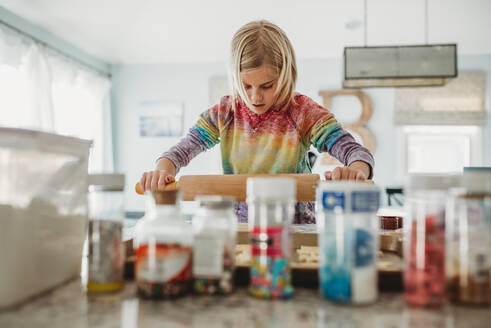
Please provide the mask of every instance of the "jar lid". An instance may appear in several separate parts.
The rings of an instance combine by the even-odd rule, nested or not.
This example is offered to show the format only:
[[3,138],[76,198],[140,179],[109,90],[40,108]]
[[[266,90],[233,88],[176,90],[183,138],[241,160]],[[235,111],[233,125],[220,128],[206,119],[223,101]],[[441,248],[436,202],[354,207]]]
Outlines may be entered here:
[[235,201],[233,197],[225,196],[211,195],[213,196],[202,196],[196,197],[196,202],[197,200],[200,207],[206,207],[216,209],[222,209],[229,208],[234,206]]
[[407,186],[409,190],[447,190],[451,188],[461,186],[462,182],[462,174],[411,174],[408,178]]
[[259,177],[255,178],[247,178],[247,198],[250,199],[278,200],[296,200],[296,180],[289,178],[273,178],[275,177],[268,178]]
[[463,186],[467,192],[474,193],[491,193],[491,167],[464,167],[463,182]]
[[99,190],[108,191],[123,191],[125,183],[125,175],[120,173],[106,173],[104,174],[89,174],[88,180],[89,186],[97,186]]
[[403,208],[399,208],[391,207],[389,208],[379,208],[376,215],[379,217],[405,217],[408,215],[407,214]]
[[172,190],[157,191],[153,191],[152,193],[153,197],[155,200],[156,205],[172,205],[176,204],[179,196],[179,190],[177,189],[170,189]]

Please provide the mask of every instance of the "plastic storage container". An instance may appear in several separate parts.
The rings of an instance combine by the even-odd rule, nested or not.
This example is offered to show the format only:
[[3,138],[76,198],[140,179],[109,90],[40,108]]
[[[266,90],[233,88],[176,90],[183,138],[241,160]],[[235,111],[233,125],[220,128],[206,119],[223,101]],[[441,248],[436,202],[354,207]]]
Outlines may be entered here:
[[233,289],[233,276],[235,268],[235,250],[237,230],[237,221],[234,211],[234,198],[215,196],[202,196],[197,199],[199,206],[192,220],[193,228],[193,267],[194,291],[201,294],[229,294]]
[[407,187],[406,206],[407,219],[404,225],[404,256],[405,268],[404,275],[405,297],[409,305],[424,307],[436,307],[441,306],[446,302],[445,283],[445,210],[447,193],[450,188],[459,186],[462,178],[458,175],[414,175],[409,178],[409,182]]
[[180,296],[190,291],[192,271],[192,226],[185,223],[178,204],[179,194],[177,190],[155,192],[147,197],[147,206],[145,216],[136,224],[135,231],[134,247],[136,251],[135,276],[138,294],[145,298],[172,298]]
[[124,250],[122,238],[122,233],[124,218],[124,196],[123,198],[125,178],[124,174],[91,174],[89,177],[89,194],[88,198],[89,204],[88,250],[88,259],[87,263],[88,271],[86,288],[88,292],[107,292],[120,290],[124,285],[123,274],[124,256]]
[[291,283],[291,258],[292,252],[291,227],[294,217],[294,209],[296,190],[296,181],[288,178],[248,178],[247,185],[248,219],[251,251],[250,280],[249,291],[251,295],[260,298],[277,299],[290,297],[294,291]]
[[491,168],[469,168],[464,171],[463,180],[463,188],[452,190],[447,204],[446,221],[446,270],[448,295],[450,300],[458,303],[474,305],[489,305],[491,301]]
[[86,233],[87,217],[87,175],[90,141],[24,129],[0,128],[0,247],[3,251],[0,267],[0,308],[13,305],[80,275],[80,268],[83,245]]
[[336,302],[358,304],[374,302],[378,296],[377,263],[379,222],[376,214],[379,207],[380,193],[376,186],[368,183],[351,181],[322,181],[317,190],[317,224],[319,232],[320,263],[319,268],[319,280],[321,293],[324,298]]

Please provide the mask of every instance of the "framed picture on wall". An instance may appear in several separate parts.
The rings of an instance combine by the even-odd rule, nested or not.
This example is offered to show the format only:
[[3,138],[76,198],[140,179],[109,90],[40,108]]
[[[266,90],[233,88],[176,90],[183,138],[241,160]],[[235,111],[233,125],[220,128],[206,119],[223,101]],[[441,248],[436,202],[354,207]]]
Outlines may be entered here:
[[139,112],[139,125],[140,137],[178,137],[182,136],[184,115],[184,105],[182,101],[166,100],[157,100],[153,101],[147,101],[141,102]]

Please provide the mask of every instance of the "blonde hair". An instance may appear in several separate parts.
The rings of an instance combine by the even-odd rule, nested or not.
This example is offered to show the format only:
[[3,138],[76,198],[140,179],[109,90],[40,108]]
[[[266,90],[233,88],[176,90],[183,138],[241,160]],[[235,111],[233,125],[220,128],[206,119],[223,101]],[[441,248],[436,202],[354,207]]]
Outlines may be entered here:
[[277,26],[265,20],[253,21],[241,27],[232,38],[231,45],[230,71],[234,104],[241,98],[246,103],[248,107],[253,108],[240,77],[240,72],[257,68],[264,64],[268,64],[278,76],[278,81],[275,93],[276,100],[275,105],[281,106],[280,109],[288,108],[290,104],[294,103],[294,93],[297,76],[297,72],[295,56],[293,48],[286,34]]

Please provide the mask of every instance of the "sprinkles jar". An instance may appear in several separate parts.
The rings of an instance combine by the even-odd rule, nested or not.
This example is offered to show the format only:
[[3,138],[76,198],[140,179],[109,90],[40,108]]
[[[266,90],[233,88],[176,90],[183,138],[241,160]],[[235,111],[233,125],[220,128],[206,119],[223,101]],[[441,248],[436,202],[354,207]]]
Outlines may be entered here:
[[194,242],[193,253],[193,264],[194,292],[201,294],[227,294],[233,291],[233,277],[235,266],[235,252],[237,224],[234,212],[234,200],[228,197],[214,196],[202,196],[198,198],[199,207],[192,221]]
[[269,299],[282,299],[290,297],[293,293],[293,288],[291,282],[291,269],[290,264],[292,251],[291,232],[291,225],[293,221],[296,190],[295,180],[287,178],[248,178],[247,183],[247,190],[248,218],[251,250],[250,281],[249,291],[252,296]]
[[136,252],[135,275],[138,293],[141,297],[158,299],[173,298],[186,294],[190,290],[192,267],[192,232],[189,225],[185,223],[177,203],[178,197],[178,190],[168,190],[170,191],[153,192],[154,202],[152,196],[148,197],[146,214],[136,226],[136,235],[134,241]]

